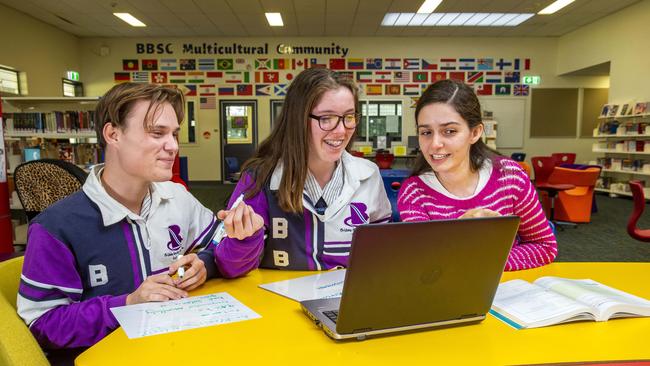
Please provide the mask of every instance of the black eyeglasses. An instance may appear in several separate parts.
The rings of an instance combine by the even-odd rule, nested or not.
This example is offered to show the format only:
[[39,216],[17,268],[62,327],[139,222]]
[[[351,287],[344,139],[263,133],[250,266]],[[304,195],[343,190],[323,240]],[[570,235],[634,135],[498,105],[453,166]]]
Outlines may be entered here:
[[324,131],[329,131],[333,130],[338,126],[339,122],[343,121],[343,124],[346,129],[355,129],[360,120],[361,116],[359,113],[350,113],[342,116],[338,115],[327,115],[317,116],[309,113],[309,117],[318,120],[320,128]]

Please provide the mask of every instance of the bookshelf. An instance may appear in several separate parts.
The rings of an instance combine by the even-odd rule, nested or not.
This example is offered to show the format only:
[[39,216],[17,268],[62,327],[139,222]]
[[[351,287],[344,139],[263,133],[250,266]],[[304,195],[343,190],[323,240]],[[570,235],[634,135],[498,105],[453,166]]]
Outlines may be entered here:
[[94,127],[94,109],[99,97],[2,97],[4,129],[4,136],[8,161],[8,172],[12,173],[14,168],[24,161],[39,158],[52,158],[66,160],[83,167],[99,162],[101,154],[98,147]]
[[597,186],[596,191],[607,193],[613,196],[632,196],[627,190],[627,184],[630,179],[645,181],[650,181],[650,113],[646,113],[645,104],[639,113],[636,105],[630,103],[619,109],[616,105],[609,104],[603,107],[602,113],[608,111],[608,115],[601,115],[598,119],[599,123],[592,133],[595,140],[592,146],[592,151],[599,154],[595,163],[603,167]]

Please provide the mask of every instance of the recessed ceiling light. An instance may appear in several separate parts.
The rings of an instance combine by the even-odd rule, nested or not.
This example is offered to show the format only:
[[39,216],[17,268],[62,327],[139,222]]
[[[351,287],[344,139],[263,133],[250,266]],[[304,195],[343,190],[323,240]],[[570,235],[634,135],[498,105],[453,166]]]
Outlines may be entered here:
[[517,14],[505,14],[492,23],[492,26],[503,26],[509,22],[513,19],[519,15]]
[[387,13],[383,19],[381,25],[384,26],[393,26],[398,18],[399,17],[399,13]]
[[129,13],[112,13],[116,16],[130,25],[136,27],[146,27],[146,24],[145,24],[139,20]]
[[270,26],[284,26],[282,18],[281,13],[265,13],[265,15]]
[[440,20],[436,25],[439,26],[446,26],[450,25],[452,21],[460,15],[460,13],[446,13]]
[[465,24],[469,19],[475,15],[474,13],[461,13],[449,24],[452,26],[461,26]]
[[397,26],[404,26],[408,25],[411,19],[415,14],[413,13],[400,13],[400,14],[394,25]]
[[444,15],[443,13],[431,13],[428,18],[424,21],[422,25],[425,26],[435,26],[437,23]]
[[522,23],[530,18],[534,16],[534,14],[532,13],[525,13],[519,15],[514,18],[509,22],[504,25],[507,26],[516,26]]
[[575,0],[557,0],[545,8],[538,12],[538,14],[543,14],[545,15],[554,13],[573,2]]
[[429,14],[424,14],[416,13],[411,19],[408,24],[408,26],[421,26],[424,21],[429,17]]
[[527,20],[535,15],[534,13],[433,13],[429,14],[407,13],[387,13],[381,23],[382,26],[516,26]]
[[490,14],[488,13],[475,13],[475,14],[463,24],[466,26],[475,26],[479,23]]
[[505,14],[501,13],[490,13],[489,15],[480,22],[479,21],[478,26],[490,26],[498,19],[500,18]]
[[442,1],[443,0],[425,0],[420,7],[417,12],[418,13],[427,13],[425,14],[433,13],[435,9],[439,6]]

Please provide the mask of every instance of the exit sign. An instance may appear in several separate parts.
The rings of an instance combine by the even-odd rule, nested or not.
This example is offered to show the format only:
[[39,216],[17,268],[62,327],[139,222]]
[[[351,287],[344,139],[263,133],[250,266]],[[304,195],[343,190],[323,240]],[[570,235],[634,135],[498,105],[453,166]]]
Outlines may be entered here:
[[532,85],[536,85],[540,84],[541,80],[541,77],[539,76],[523,76],[523,83],[525,84]]
[[67,79],[75,81],[79,81],[79,73],[75,71],[66,71]]

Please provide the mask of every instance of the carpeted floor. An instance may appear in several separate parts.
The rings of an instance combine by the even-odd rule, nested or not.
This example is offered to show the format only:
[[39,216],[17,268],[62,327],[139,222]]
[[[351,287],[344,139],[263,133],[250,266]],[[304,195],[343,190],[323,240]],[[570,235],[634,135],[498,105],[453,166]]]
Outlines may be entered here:
[[[633,262],[650,261],[650,243],[639,242],[629,237],[626,231],[627,220],[632,209],[632,201],[628,198],[612,198],[600,194],[596,196],[598,212],[593,214],[591,223],[579,225],[576,229],[570,228],[558,230],[557,235],[559,250],[557,261],[629,261]],[[202,183],[191,183],[191,192],[207,207],[215,212],[225,207],[228,199],[235,186],[215,183]],[[640,221],[639,226],[645,228],[650,228],[650,210]]]

